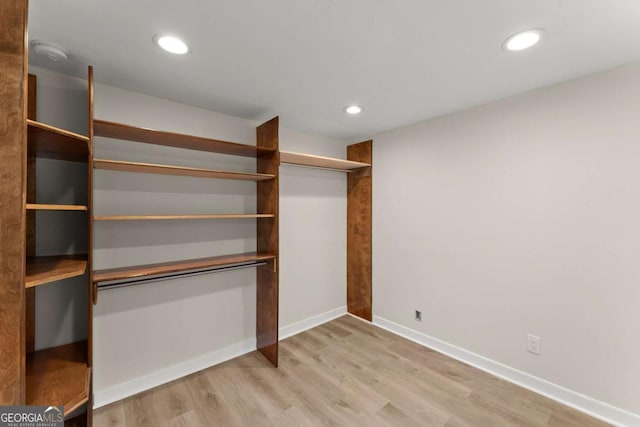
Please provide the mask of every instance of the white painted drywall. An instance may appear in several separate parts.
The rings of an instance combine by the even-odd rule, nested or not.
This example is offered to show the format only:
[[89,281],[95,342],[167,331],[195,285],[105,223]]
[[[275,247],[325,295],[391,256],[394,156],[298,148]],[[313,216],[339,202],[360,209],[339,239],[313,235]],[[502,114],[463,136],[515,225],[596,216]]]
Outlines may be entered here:
[[[148,378],[170,377],[172,369],[183,371],[185,366],[196,366],[229,348],[243,347],[255,337],[255,269],[247,269],[100,292],[94,312],[94,390],[97,396],[117,396],[149,383]],[[344,174],[282,165],[280,183],[280,328],[285,327],[344,307],[346,300],[346,179]],[[255,250],[255,220],[226,220],[221,221],[138,222],[99,223],[95,225],[94,245],[95,269]],[[94,192],[94,214],[193,213],[255,212],[255,183],[170,176],[123,173],[96,170]],[[95,95],[95,118],[254,144],[257,123],[98,84]],[[38,288],[38,347],[48,347],[84,338],[83,319],[76,314],[85,311],[82,282],[79,278],[79,286],[70,287],[68,280]],[[255,171],[255,160],[96,138],[95,157],[243,171]],[[34,67],[39,79],[39,116],[42,121],[86,133],[86,82]],[[341,157],[345,156],[347,143],[294,131],[280,126],[281,149]],[[48,201],[77,202],[81,189],[63,193],[72,178],[84,179],[84,169],[67,175],[49,166],[39,177],[38,190]],[[53,243],[60,239],[56,234],[45,240],[38,235],[39,254],[60,253]],[[43,160],[37,166],[57,165],[69,163]],[[40,303],[41,295],[56,304]]]
[[[35,346],[36,350],[65,344],[86,339],[87,287],[86,275],[36,287],[36,335]],[[87,134],[87,82],[75,79],[30,66],[29,72],[37,75],[37,120],[82,134]],[[36,162],[36,203],[80,204],[87,204],[86,189],[87,164],[38,158]],[[80,253],[87,253],[87,228],[77,226],[78,220],[85,221],[86,212],[58,212],[42,211],[36,213],[36,255],[41,256]]]
[[[640,228],[638,224],[640,216],[640,63],[579,79],[375,136],[374,140],[373,207],[373,288],[374,314],[575,391],[626,410],[640,414],[640,342],[638,338],[640,291]],[[541,356],[525,352],[525,333],[541,336]],[[415,309],[422,310],[422,323],[414,321]]]
[[[95,312],[94,331],[95,389],[96,393],[255,338],[255,270],[248,269],[101,292]],[[280,295],[280,327],[341,307],[345,305],[346,181],[342,174],[303,170],[293,171],[283,167],[281,181],[280,222],[281,226]],[[255,220],[250,220],[99,223],[95,225],[95,268],[100,268],[249,251],[255,250]],[[255,183],[178,177],[95,171],[95,214],[136,213],[250,213],[255,211]],[[95,117],[148,127],[208,136],[254,145],[256,123],[102,85],[96,85]],[[96,157],[247,171],[255,171],[255,160],[96,138]],[[322,154],[344,155],[346,143],[291,131],[281,127],[281,146]]]
[[[346,177],[344,173],[281,164],[280,171],[280,326],[286,326],[309,318],[311,313],[323,313],[346,304]],[[346,158],[346,145],[324,137],[309,135],[281,127],[280,136],[280,149],[286,151],[301,152],[340,158]]]

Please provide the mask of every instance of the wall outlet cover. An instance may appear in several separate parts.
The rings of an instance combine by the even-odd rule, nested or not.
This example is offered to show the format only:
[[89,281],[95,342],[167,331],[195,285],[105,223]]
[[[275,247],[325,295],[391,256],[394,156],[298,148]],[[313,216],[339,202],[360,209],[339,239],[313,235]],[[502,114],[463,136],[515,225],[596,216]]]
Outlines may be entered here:
[[526,350],[531,353],[536,355],[540,355],[541,351],[541,338],[537,336],[531,334],[527,334],[526,337]]

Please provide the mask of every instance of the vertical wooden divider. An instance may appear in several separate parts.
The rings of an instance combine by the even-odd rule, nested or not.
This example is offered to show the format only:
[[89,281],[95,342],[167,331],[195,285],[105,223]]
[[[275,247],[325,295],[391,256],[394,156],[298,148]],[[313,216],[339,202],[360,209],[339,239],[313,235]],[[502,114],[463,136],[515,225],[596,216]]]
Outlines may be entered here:
[[[347,203],[347,304],[348,312],[369,321],[372,320],[372,186],[371,171],[372,167],[368,167],[349,173],[347,179],[348,192]],[[360,162],[372,164],[372,140],[347,146],[347,159]]]
[[[36,288],[27,288],[25,291],[25,316],[26,352],[29,353],[35,351],[35,308]],[[31,257],[36,256],[36,212],[29,209],[26,213],[26,256]],[[36,157],[27,150],[27,203],[36,203]],[[37,76],[30,74],[28,76],[28,100],[27,117],[32,120],[37,120]]]
[[[93,306],[97,301],[97,288],[95,288],[93,281],[93,170],[94,172],[93,163],[94,153],[93,149],[94,131],[93,121],[94,111],[94,83],[93,66],[88,66],[88,135],[89,139],[88,144],[87,177],[87,206],[88,210],[87,215],[88,228],[87,259],[88,292],[87,313],[87,361],[89,368],[92,368],[93,355]],[[86,408],[87,426],[91,427],[93,423],[93,368],[90,375],[89,397]]]
[[26,132],[28,79],[27,74],[27,0],[1,0],[0,5],[0,87],[2,91],[0,98],[0,114],[2,121],[0,128],[0,198],[2,205],[0,212],[0,405],[19,405],[25,402],[26,337],[25,330],[25,279],[26,187],[26,169],[27,153]]
[[261,154],[257,160],[257,173],[274,174],[275,178],[257,183],[257,213],[273,213],[275,218],[257,218],[257,252],[262,253],[269,253],[277,257],[267,265],[257,267],[257,277],[256,328],[257,348],[274,366],[278,367],[278,318],[279,294],[278,289],[279,239],[279,176],[279,118],[275,117],[257,128],[257,146],[274,149],[272,153]]

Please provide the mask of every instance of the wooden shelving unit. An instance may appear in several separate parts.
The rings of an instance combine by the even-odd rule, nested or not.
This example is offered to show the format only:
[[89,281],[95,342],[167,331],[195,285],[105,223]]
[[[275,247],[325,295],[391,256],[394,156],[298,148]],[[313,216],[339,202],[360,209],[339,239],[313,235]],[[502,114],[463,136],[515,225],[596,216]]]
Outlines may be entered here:
[[[76,314],[75,322],[86,322],[88,336],[83,340],[60,346],[35,351],[35,321],[37,316],[35,303],[37,290],[40,286],[74,277],[80,277],[91,271],[91,254],[83,254],[47,256],[36,256],[36,241],[38,237],[35,213],[43,211],[76,212],[87,213],[79,216],[63,216],[74,221],[74,227],[88,227],[88,245],[91,252],[91,202],[92,188],[91,181],[92,139],[88,137],[37,121],[35,116],[36,108],[36,76],[28,76],[28,118],[26,122],[25,157],[26,183],[25,187],[26,203],[21,204],[26,214],[24,242],[25,252],[25,265],[22,284],[24,291],[23,305],[24,320],[21,332],[24,336],[21,362],[24,367],[22,382],[23,396],[19,403],[30,405],[64,405],[65,418],[74,418],[79,426],[91,425],[92,416],[91,388],[92,378],[91,340],[92,336],[92,288],[90,278],[85,283],[88,296],[86,313]],[[82,162],[87,165],[87,204],[54,204],[36,203],[36,176],[39,172],[37,158]],[[92,68],[89,68],[88,87],[88,115],[90,124],[92,111],[91,95],[93,90]],[[65,170],[69,166],[64,162],[55,162],[55,167]],[[74,282],[74,286],[78,286],[80,282]]]
[[91,369],[88,365],[87,354],[87,341],[83,341],[33,352],[27,355],[26,364],[26,405],[63,405],[66,417],[88,401],[90,393]]
[[[372,184],[371,167],[347,175],[347,308],[349,313],[372,322]],[[372,155],[372,140],[352,144],[347,147],[347,158],[354,161],[371,164],[373,160]]]
[[93,123],[95,136],[124,140],[195,150],[213,152],[238,156],[253,157],[258,157],[262,154],[275,151],[268,148],[255,146],[190,135],[138,127],[125,124],[96,119]]
[[273,214],[196,214],[192,215],[112,215],[94,216],[93,221],[131,221],[164,220],[191,220],[214,219],[246,219],[269,218],[274,218]]
[[101,270],[95,271],[93,277],[94,283],[98,283],[126,279],[142,278],[151,276],[164,275],[202,269],[228,266],[272,260],[276,258],[276,255],[263,253],[244,253],[237,254],[195,259],[143,265]]
[[369,163],[347,160],[301,153],[290,152],[284,151],[280,151],[280,163],[310,167],[345,172],[351,172],[359,169],[371,167]]
[[369,321],[372,321],[372,279],[371,256],[372,202],[372,182],[371,178],[372,150],[372,141],[365,141],[347,146],[347,160],[294,152],[280,151],[280,164],[288,164],[342,172],[347,172],[347,304],[348,312]]
[[88,207],[83,205],[70,205],[48,204],[42,204],[26,203],[26,209],[29,210],[55,211],[88,211]]
[[66,160],[87,162],[89,151],[89,138],[85,136],[36,121],[29,119],[27,120],[28,130],[28,150],[29,154],[37,157],[51,158],[61,160]]
[[278,204],[279,142],[278,131],[279,121],[277,117],[257,127],[257,145],[253,146],[196,136],[144,128],[102,120],[92,120],[93,135],[102,137],[230,155],[257,158],[256,173],[226,171],[106,159],[91,159],[92,168],[113,171],[252,181],[257,182],[257,214],[153,215],[104,215],[92,217],[92,221],[120,221],[222,219],[256,219],[257,253],[237,254],[138,266],[132,266],[91,272],[95,295],[98,288],[112,288],[122,285],[129,286],[164,277],[173,277],[184,274],[208,272],[214,270],[252,266],[257,267],[256,337],[258,350],[276,367],[278,362]]
[[259,181],[273,179],[275,175],[267,174],[249,173],[239,172],[223,171],[206,169],[155,164],[135,162],[98,159],[94,159],[94,168],[98,169],[139,173],[172,175],[196,177],[253,181]]
[[28,257],[26,263],[26,270],[25,287],[29,288],[56,281],[78,276],[85,274],[87,267],[87,255],[63,255],[61,256],[50,256]]

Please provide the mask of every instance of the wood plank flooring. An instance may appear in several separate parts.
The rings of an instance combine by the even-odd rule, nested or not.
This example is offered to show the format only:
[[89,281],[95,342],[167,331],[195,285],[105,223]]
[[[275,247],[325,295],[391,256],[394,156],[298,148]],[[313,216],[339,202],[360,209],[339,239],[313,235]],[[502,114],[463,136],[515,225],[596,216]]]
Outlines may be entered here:
[[345,316],[280,342],[280,368],[274,368],[258,353],[254,352],[94,411],[94,427],[180,426],[282,426],[432,426],[455,427],[486,426],[540,426],[595,427],[608,425],[572,409],[349,316]]

